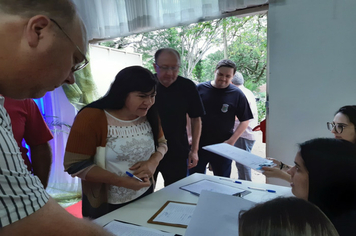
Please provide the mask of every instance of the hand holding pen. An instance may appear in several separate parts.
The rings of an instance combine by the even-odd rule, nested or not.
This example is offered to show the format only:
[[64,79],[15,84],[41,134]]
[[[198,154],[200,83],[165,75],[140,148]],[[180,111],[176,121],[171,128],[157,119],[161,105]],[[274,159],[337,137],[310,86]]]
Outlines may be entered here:
[[126,170],[126,174],[130,177],[134,178],[141,182],[142,182],[144,181],[131,173],[127,171]]
[[126,173],[127,177],[123,177],[124,179],[125,180],[121,183],[120,187],[122,187],[134,190],[136,191],[141,189],[142,188],[151,186],[151,182],[147,179],[149,178],[144,178],[142,179],[131,173],[127,171]]

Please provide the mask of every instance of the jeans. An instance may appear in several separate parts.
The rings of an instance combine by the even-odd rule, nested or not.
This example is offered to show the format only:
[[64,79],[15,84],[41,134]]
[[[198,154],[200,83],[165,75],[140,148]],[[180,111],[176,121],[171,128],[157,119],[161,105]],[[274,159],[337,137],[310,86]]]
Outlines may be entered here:
[[[238,178],[243,180],[247,180],[251,181],[251,168],[245,166],[237,162],[236,161],[236,165],[238,172]],[[234,145],[234,146],[247,151],[250,153],[255,142],[255,140],[250,140],[240,137],[236,142]]]
[[211,152],[207,151],[203,149],[200,149],[198,153],[199,158],[198,165],[190,170],[189,172],[190,174],[197,173],[206,173],[206,167],[208,163],[210,163],[213,170],[214,175],[217,176],[227,177],[230,178],[231,170],[231,166],[232,160],[226,158]]

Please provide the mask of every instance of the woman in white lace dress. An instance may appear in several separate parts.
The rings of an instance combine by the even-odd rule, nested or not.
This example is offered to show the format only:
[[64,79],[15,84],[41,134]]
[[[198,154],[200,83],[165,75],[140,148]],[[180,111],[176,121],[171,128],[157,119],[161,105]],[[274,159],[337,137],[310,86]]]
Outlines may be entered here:
[[[82,203],[82,212],[84,217],[96,218],[153,192],[154,186],[152,175],[167,150],[166,141],[160,123],[157,111],[154,105],[156,92],[157,78],[148,70],[139,66],[133,66],[124,69],[118,73],[111,87],[105,96],[83,108],[78,114],[74,122],[68,139],[64,161],[65,170],[74,177],[76,176],[82,179],[83,198]],[[136,178],[130,177],[126,172],[133,174]]]

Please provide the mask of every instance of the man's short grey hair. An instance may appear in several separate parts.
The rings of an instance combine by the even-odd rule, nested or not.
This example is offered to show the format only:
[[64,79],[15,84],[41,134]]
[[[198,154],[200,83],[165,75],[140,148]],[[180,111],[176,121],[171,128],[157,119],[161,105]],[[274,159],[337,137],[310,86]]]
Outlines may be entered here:
[[166,52],[171,53],[177,56],[178,61],[179,65],[181,64],[181,60],[180,55],[178,51],[172,48],[162,48],[158,50],[157,50],[154,56],[155,60],[155,62],[156,64],[161,53]]
[[243,76],[240,72],[236,72],[231,82],[235,85],[242,85],[244,84],[244,80]]
[[0,0],[0,15],[1,12],[9,14],[16,15],[26,18],[30,18],[36,15],[44,15],[51,18],[64,25],[72,22],[76,15],[76,7],[72,1],[73,0]]

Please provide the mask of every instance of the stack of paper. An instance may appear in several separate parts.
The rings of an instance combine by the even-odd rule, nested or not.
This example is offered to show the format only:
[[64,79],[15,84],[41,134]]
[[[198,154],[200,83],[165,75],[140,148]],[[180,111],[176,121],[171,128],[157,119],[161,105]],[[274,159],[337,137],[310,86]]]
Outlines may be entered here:
[[196,204],[190,203],[178,202],[172,201],[168,201],[146,222],[154,224],[158,224],[170,226],[186,228],[190,221],[196,206]]
[[218,143],[220,144],[209,145],[202,148],[206,150],[215,153],[224,157],[235,161],[243,165],[251,168],[256,170],[260,170],[263,166],[274,166],[274,163],[272,161],[253,154],[244,150],[228,144],[226,143]]
[[233,196],[207,191],[202,191],[198,202],[195,210],[186,231],[185,236],[198,236],[196,235],[213,236],[219,235],[228,236],[238,236],[238,222],[239,214],[241,210],[248,210],[256,204],[252,202],[239,197]]
[[245,191],[244,189],[239,189],[241,188],[234,187],[216,182],[204,179],[184,186],[182,186],[179,188],[190,192],[194,194],[199,196],[203,190],[231,195],[237,195]]
[[107,231],[119,236],[140,236],[144,235],[149,236],[173,236],[176,234],[170,233],[169,233],[158,230],[145,227],[127,223],[115,220],[110,222],[106,225],[104,227]]

